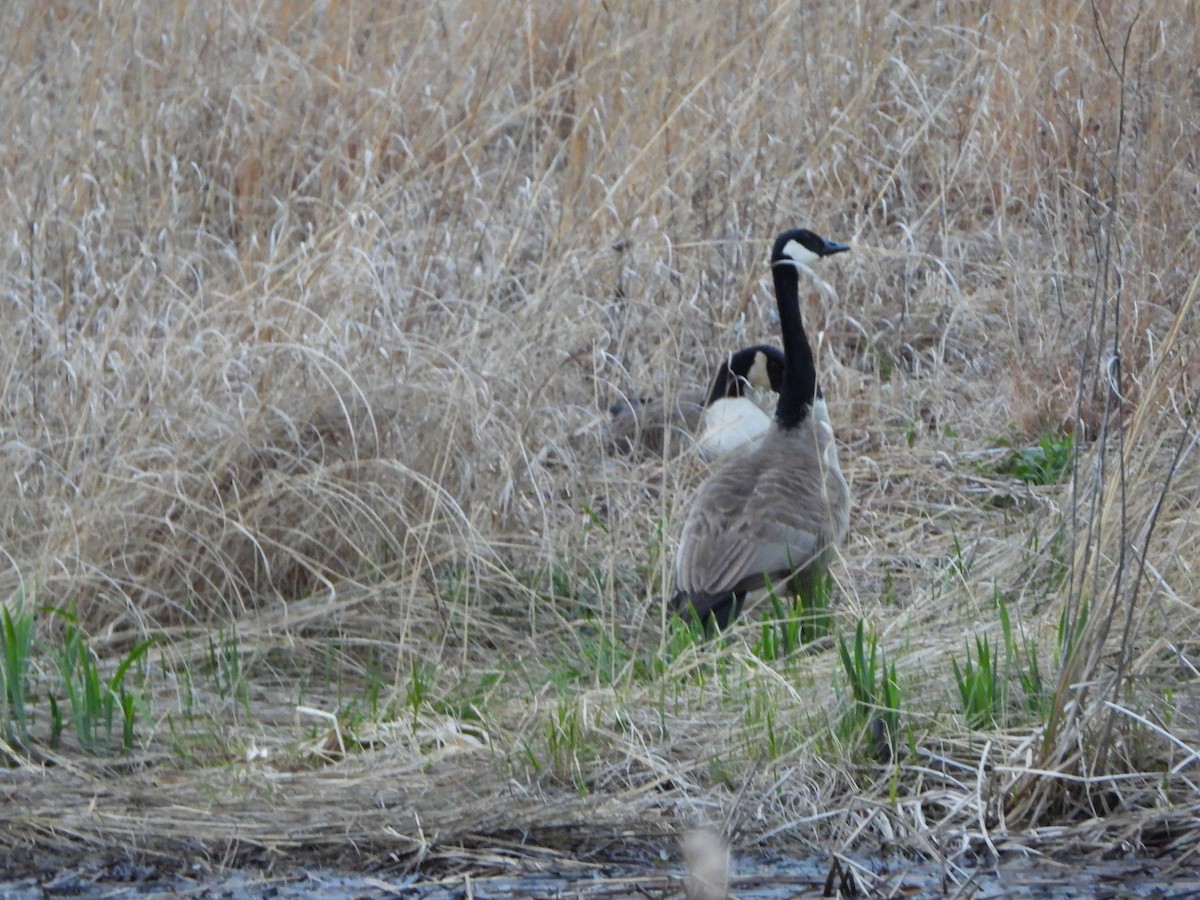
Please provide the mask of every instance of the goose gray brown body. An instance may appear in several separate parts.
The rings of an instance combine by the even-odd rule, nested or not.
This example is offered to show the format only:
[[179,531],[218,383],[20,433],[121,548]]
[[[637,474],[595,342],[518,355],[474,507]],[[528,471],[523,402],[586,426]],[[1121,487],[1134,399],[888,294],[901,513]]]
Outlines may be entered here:
[[835,441],[825,401],[817,385],[814,357],[802,323],[799,304],[799,267],[848,249],[847,245],[828,241],[806,230],[796,229],[781,234],[774,244],[771,265],[784,343],[785,367],[775,418],[760,441],[730,457],[702,484],[688,512],[676,560],[676,592],[670,604],[679,614],[724,628],[736,616],[747,592],[796,578],[800,592],[810,592],[823,573],[834,547],[844,538],[849,523],[849,490],[838,464]]

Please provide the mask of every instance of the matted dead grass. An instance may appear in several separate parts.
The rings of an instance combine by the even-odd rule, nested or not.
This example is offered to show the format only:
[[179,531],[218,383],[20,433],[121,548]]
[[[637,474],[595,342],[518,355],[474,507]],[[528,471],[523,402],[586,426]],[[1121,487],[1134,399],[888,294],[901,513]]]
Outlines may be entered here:
[[[0,596],[76,611],[107,673],[141,640],[154,638],[138,680],[137,752],[94,757],[50,743],[46,695],[57,692],[54,617],[42,616],[32,672],[33,743],[9,748],[0,844],[34,855],[142,852],[215,863],[357,858],[388,865],[467,865],[480,848],[547,848],[588,857],[659,845],[695,824],[721,829],[737,846],[864,852],[885,845],[946,859],[1011,850],[1188,850],[1200,832],[1195,772],[1200,746],[1196,305],[1200,210],[1200,7],[1193,3],[948,5],[696,4],[689,12],[625,3],[508,6],[459,0],[438,6],[161,4],[81,10],[62,3],[23,3],[0,77],[4,210]],[[776,231],[796,224],[854,243],[805,303],[855,505],[851,534],[834,568],[838,635],[866,621],[901,680],[903,751],[883,765],[838,728],[850,694],[832,638],[786,660],[765,663],[754,651],[759,617],[749,615],[727,645],[670,651],[661,599],[687,499],[704,474],[700,461],[617,458],[604,446],[604,410],[621,394],[704,383],[722,353],[777,335],[764,257]],[[979,635],[1001,640],[995,597],[1003,597],[1054,694],[1046,712],[988,729],[967,724],[950,669]],[[1045,434],[1078,436],[1071,482],[1035,487],[995,473],[1001,439],[1021,447]]]

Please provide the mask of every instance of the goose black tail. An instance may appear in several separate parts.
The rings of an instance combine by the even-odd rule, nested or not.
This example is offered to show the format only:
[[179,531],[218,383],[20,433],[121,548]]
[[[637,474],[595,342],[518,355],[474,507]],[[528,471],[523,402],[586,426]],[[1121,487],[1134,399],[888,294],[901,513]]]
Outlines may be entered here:
[[695,622],[702,626],[707,633],[713,625],[718,630],[725,630],[736,617],[740,611],[745,594],[732,592],[724,595],[710,596],[691,596],[683,591],[678,591],[671,599],[670,606],[684,621]]

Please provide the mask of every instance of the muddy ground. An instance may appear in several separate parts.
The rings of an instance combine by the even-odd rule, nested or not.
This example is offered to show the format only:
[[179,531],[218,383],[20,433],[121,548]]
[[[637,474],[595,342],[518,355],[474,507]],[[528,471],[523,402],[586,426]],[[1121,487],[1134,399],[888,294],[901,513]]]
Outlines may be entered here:
[[[419,873],[357,872],[314,867],[271,873],[249,870],[216,871],[198,863],[189,870],[171,871],[171,865],[144,862],[80,863],[61,869],[45,864],[39,872],[27,870],[33,860],[21,861],[26,872],[19,875],[11,859],[5,863],[8,880],[0,881],[0,897],[11,900],[57,897],[303,898],[309,900],[378,897],[447,898],[663,898],[684,896],[684,873],[678,861],[560,866],[557,871],[515,859],[510,869],[499,864],[471,873],[462,872],[440,876]],[[797,897],[1126,898],[1200,898],[1200,868],[1192,863],[1142,859],[1061,861],[1026,857],[966,868],[941,864],[830,857],[795,859],[765,856],[734,859],[730,896],[747,900],[780,900]]]

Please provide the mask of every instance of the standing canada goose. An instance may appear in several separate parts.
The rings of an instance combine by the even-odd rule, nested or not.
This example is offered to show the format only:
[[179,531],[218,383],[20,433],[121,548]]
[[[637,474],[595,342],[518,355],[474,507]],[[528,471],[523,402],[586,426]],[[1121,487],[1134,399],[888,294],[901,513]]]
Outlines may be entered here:
[[673,433],[673,449],[687,446],[699,429],[698,446],[704,458],[716,458],[755,440],[769,429],[770,418],[747,393],[751,389],[778,393],[783,383],[785,356],[779,348],[764,344],[741,349],[729,355],[722,363],[706,395],[698,391],[683,391],[671,405],[659,398],[622,400],[611,407],[610,435],[615,448],[624,453],[639,447],[659,455],[667,448],[667,433]]
[[824,570],[833,547],[846,536],[849,514],[849,489],[839,467],[833,433],[825,402],[817,384],[814,357],[802,323],[799,301],[799,267],[850,249],[847,245],[826,240],[804,229],[786,231],[776,239],[770,259],[785,353],[784,374],[774,421],[759,441],[744,452],[730,458],[702,484],[688,512],[676,560],[676,591],[670,606],[686,618],[689,607],[701,622],[713,621],[722,629],[735,617],[747,592],[797,577],[801,591],[811,591]]

